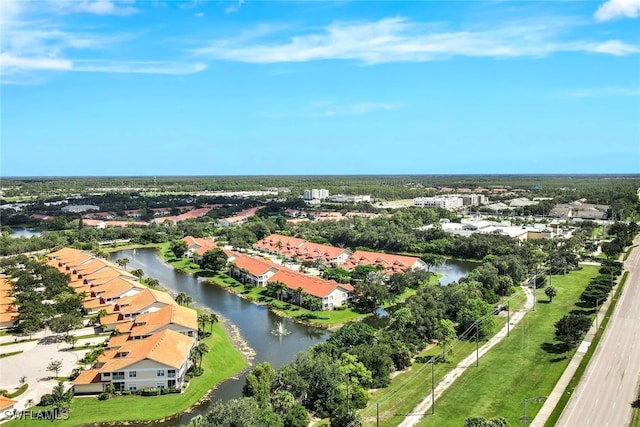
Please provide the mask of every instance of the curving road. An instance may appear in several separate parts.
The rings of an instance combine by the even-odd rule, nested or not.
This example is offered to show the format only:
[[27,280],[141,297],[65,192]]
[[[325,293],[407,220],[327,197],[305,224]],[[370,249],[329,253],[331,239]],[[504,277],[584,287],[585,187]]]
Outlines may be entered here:
[[[625,286],[613,312],[602,338],[579,384],[564,410],[556,426],[569,427],[579,426],[620,427],[629,425],[632,415],[631,403],[636,400],[640,377],[640,248],[636,247],[624,264],[629,273]],[[635,244],[640,243],[640,238],[636,238]]]

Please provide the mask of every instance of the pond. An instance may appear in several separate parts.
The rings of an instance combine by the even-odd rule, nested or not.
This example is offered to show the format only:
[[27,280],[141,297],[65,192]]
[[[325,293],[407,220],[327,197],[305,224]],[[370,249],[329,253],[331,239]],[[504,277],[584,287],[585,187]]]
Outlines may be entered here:
[[29,238],[33,236],[41,236],[41,231],[39,230],[23,227],[11,227],[13,231],[13,233],[9,236],[12,238]]

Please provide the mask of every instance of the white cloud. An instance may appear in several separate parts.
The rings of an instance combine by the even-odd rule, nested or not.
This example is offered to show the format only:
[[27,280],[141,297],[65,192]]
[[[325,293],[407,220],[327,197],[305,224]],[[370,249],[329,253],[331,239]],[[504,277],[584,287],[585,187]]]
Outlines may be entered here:
[[18,57],[8,54],[2,53],[0,56],[0,69],[3,75],[8,74],[12,74],[21,70],[71,70],[73,65],[71,61],[57,58],[35,57],[30,58],[24,57]]
[[207,68],[206,64],[200,63],[189,63],[165,61],[122,61],[100,60],[80,60],[73,63],[73,71],[86,72],[115,73],[151,74],[183,75],[196,73],[204,70]]
[[[45,71],[70,72],[119,73],[180,75],[196,73],[206,69],[206,65],[200,62],[162,61],[132,61],[125,58],[98,59],[102,49],[107,46],[119,43],[129,38],[121,35],[106,35],[87,32],[76,32],[67,30],[51,16],[37,19],[28,19],[24,7],[34,8],[33,4],[6,0],[7,9],[3,3],[0,61],[0,72],[2,76],[2,84],[40,83],[44,80],[35,77]],[[101,9],[93,9],[93,13],[120,13],[103,4]],[[78,59],[76,53],[82,51],[84,58],[99,56],[94,59]],[[61,3],[57,5],[65,11],[69,10],[69,4]],[[95,55],[87,55],[86,50],[92,50]],[[82,7],[86,2],[74,6]],[[94,5],[103,2],[93,2]]]
[[110,0],[99,0],[91,1],[84,0],[84,1],[71,3],[70,11],[102,15],[117,15],[124,16],[134,14],[139,12],[139,10],[130,6],[121,6]]
[[566,96],[572,98],[585,98],[608,97],[616,96],[633,97],[640,97],[640,87],[631,88],[613,87],[604,87],[600,88],[593,88],[572,90],[565,93]]
[[204,12],[198,12],[200,13],[195,13],[195,16],[198,17],[202,17],[204,16]]
[[193,54],[207,58],[253,63],[303,62],[315,60],[354,60],[369,64],[406,61],[420,62],[446,59],[457,56],[505,58],[514,57],[542,57],[556,52],[569,51],[594,51],[616,55],[636,53],[637,47],[614,41],[597,44],[592,41],[559,41],[560,33],[566,29],[567,23],[545,19],[516,22],[501,26],[497,25],[484,29],[449,31],[433,31],[433,27],[398,17],[371,22],[335,22],[317,32],[291,36],[286,41],[260,40],[259,36],[252,39],[245,37],[215,40],[200,48],[193,50]]
[[354,116],[367,114],[378,111],[392,111],[400,109],[402,105],[398,103],[382,102],[358,102],[342,104],[338,104],[328,101],[317,101],[310,104],[311,116],[319,116],[332,117],[337,116]]
[[237,0],[237,1],[229,6],[225,9],[225,13],[228,14],[234,13],[239,11],[242,7],[245,2],[245,0]]
[[597,44],[593,46],[592,51],[598,53],[609,54],[617,56],[621,56],[633,54],[640,53],[640,48],[617,40],[610,40],[605,42]]
[[595,19],[599,21],[606,21],[621,17],[635,18],[639,16],[640,12],[640,0],[608,0],[598,8],[594,15]]

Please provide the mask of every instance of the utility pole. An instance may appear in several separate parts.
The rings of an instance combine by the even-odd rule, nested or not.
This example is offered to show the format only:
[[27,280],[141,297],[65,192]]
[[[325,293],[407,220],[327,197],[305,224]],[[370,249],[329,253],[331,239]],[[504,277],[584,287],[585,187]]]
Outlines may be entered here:
[[479,364],[479,325],[479,321],[478,324],[476,326],[476,365],[478,368]]
[[507,336],[510,336],[510,299],[508,299],[507,302],[507,315],[508,319],[507,324]]
[[435,389],[435,382],[434,367],[435,357],[432,357],[432,364],[431,362],[432,368],[431,372],[432,376],[431,391],[432,401],[431,412],[433,416],[435,413],[435,399],[434,395]]

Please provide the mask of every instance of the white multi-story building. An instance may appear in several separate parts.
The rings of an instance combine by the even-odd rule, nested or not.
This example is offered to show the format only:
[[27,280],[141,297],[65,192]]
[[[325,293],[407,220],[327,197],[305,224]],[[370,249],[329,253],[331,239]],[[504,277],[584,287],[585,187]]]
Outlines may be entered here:
[[347,195],[339,194],[328,197],[330,201],[340,203],[354,203],[371,202],[371,195]]
[[304,201],[305,200],[321,200],[329,198],[329,191],[325,189],[312,189],[310,190],[305,190],[303,194]]
[[482,205],[487,203],[487,197],[481,194],[469,194],[467,195],[463,195],[462,198],[464,207],[465,206],[477,206]]
[[419,197],[414,199],[414,206],[419,207],[436,207],[450,210],[455,209],[462,208],[464,204],[463,202],[463,198],[455,195],[449,196],[425,197]]

